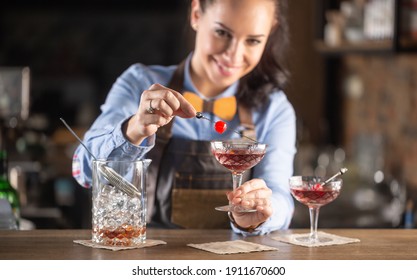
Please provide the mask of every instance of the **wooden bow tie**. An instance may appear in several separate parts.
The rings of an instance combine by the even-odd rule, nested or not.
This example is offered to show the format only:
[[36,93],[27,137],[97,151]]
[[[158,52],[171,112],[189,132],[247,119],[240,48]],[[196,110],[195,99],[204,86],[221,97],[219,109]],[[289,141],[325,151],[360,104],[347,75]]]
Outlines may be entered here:
[[207,101],[202,99],[194,93],[190,92],[184,92],[183,95],[193,106],[197,112],[211,112],[220,118],[224,120],[228,121],[232,120],[236,113],[237,109],[237,104],[235,96],[230,97],[220,98],[216,100],[212,101]]

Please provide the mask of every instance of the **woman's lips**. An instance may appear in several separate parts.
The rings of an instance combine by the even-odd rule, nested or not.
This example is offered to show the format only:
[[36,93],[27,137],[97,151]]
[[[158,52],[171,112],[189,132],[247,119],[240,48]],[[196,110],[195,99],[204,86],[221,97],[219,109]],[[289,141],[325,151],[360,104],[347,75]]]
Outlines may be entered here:
[[215,60],[217,66],[221,75],[229,77],[230,76],[234,75],[240,68],[241,67],[235,66],[229,66],[225,64],[223,64]]

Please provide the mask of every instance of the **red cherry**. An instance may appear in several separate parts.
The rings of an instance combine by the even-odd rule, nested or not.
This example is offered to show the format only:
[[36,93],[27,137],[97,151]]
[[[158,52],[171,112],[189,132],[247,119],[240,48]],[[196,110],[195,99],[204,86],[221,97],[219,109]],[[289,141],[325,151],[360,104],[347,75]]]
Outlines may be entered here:
[[315,191],[317,191],[321,190],[321,185],[322,184],[318,183],[316,184],[311,188]]
[[221,121],[217,121],[216,123],[215,121],[214,129],[220,134],[224,133],[225,132],[227,128],[227,124],[225,122]]

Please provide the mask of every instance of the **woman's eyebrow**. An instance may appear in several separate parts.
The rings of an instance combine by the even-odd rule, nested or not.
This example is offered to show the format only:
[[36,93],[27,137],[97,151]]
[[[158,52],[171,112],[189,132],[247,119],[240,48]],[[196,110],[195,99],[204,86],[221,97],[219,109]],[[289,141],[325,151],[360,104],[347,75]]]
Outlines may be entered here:
[[[214,22],[218,25],[225,29],[229,32],[233,34],[234,33],[233,30],[228,27],[222,23],[220,22]],[[265,37],[265,35],[263,34],[254,34],[252,35],[248,35],[248,37],[255,38]]]

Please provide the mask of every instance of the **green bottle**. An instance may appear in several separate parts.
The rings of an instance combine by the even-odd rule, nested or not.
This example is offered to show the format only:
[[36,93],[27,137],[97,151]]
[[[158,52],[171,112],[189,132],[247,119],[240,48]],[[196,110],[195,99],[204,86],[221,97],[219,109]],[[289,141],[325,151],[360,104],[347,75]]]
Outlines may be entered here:
[[16,219],[17,224],[16,225],[19,229],[20,211],[20,203],[18,193],[11,185],[8,179],[8,164],[7,153],[4,149],[0,151],[0,198],[3,198],[9,201]]

